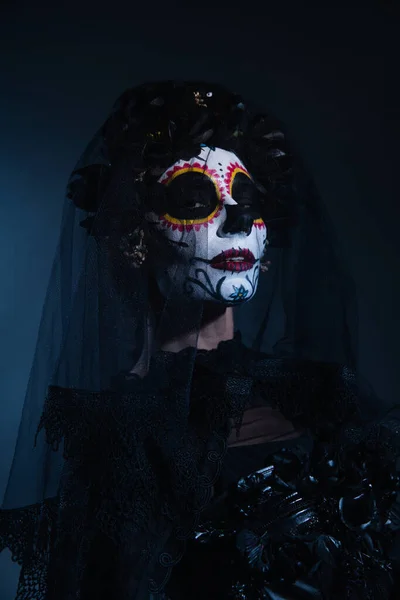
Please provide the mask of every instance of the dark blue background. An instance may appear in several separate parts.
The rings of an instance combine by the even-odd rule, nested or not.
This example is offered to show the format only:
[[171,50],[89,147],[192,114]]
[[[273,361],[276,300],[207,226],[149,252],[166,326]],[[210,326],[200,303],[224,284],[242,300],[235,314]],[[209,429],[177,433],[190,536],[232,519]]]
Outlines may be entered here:
[[[157,78],[197,78],[217,80],[258,101],[284,121],[314,175],[316,182],[336,228],[341,248],[355,278],[359,295],[361,368],[384,402],[396,402],[400,396],[398,370],[400,326],[400,288],[399,283],[400,251],[397,144],[399,130],[394,92],[398,73],[396,51],[399,23],[393,3],[383,2],[310,3],[297,1],[224,3],[191,2],[174,4],[157,0],[138,8],[135,2],[66,2],[63,9],[50,3],[2,2],[0,23],[0,494],[4,489],[13,450],[49,272],[57,238],[66,179],[82,149],[107,115],[114,100],[126,87]],[[0,600],[12,600],[18,569],[4,552],[0,561]]]

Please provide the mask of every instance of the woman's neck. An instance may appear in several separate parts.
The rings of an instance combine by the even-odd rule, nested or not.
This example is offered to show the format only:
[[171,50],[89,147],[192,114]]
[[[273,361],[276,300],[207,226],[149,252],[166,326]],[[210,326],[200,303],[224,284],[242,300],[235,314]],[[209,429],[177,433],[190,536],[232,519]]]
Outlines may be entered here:
[[234,331],[233,308],[210,303],[204,305],[202,321],[197,337],[193,333],[181,335],[164,343],[162,347],[163,351],[178,352],[186,347],[195,346],[201,350],[212,350],[217,348],[220,342],[233,339],[234,335]]

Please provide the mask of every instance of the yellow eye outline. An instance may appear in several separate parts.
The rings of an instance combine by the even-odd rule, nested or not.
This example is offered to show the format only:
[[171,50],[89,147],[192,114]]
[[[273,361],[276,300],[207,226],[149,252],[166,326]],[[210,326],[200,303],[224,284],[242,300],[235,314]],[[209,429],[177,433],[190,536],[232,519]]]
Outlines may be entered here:
[[246,176],[251,180],[252,180],[251,176],[250,175],[246,169],[237,165],[232,165],[233,169],[228,169],[228,174],[225,181],[230,197],[232,197],[232,191],[233,183],[235,178],[238,173],[242,173]]
[[218,173],[214,170],[208,168],[197,163],[192,165],[188,164],[180,166],[176,166],[170,171],[165,173],[165,180],[161,179],[160,182],[167,186],[175,179],[182,174],[189,172],[197,172],[206,175],[212,182],[215,188],[219,204],[217,206],[207,217],[199,219],[177,219],[166,213],[159,217],[168,223],[178,226],[191,227],[197,225],[205,225],[213,220],[221,211],[223,199],[223,194],[221,188],[221,184]]
[[[229,196],[232,197],[232,191],[233,183],[235,178],[238,173],[242,173],[252,181],[253,181],[252,177],[246,169],[237,163],[231,163],[228,167],[227,174],[224,182],[227,189]],[[258,218],[253,221],[253,225],[259,228],[266,227],[266,226],[262,218]]]

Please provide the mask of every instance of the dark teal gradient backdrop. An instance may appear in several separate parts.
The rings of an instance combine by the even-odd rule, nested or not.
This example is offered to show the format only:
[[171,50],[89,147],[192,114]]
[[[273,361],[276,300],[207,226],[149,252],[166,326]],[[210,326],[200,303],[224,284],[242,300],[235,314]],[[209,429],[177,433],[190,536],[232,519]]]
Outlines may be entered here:
[[[72,1],[67,8],[47,8],[49,3],[5,2],[0,10],[0,404],[0,491],[2,495],[10,465],[46,287],[57,239],[66,179],[81,151],[108,113],[114,100],[125,88],[147,80],[170,78],[216,80],[259,102],[285,122],[294,143],[307,162],[335,226],[341,248],[356,281],[360,308],[360,368],[384,402],[393,403],[400,397],[398,370],[400,327],[400,242],[398,196],[398,128],[395,92],[397,68],[395,62],[398,19],[392,4],[346,2],[346,9],[332,3],[285,1],[270,5],[253,0],[240,6],[159,3],[138,8],[118,0],[105,4]],[[13,600],[18,569],[5,552],[0,558],[0,600]]]

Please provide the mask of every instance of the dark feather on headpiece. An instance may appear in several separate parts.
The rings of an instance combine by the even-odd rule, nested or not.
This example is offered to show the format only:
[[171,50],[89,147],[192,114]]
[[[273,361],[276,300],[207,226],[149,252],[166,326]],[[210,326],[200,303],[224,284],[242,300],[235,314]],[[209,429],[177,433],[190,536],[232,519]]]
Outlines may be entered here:
[[[123,158],[132,160],[132,168],[138,175],[141,183],[151,186],[162,172],[179,159],[187,159],[198,154],[202,143],[232,151],[237,154],[249,170],[260,190],[262,216],[268,227],[272,245],[285,245],[285,230],[293,224],[296,207],[293,198],[292,158],[279,123],[271,116],[252,113],[241,97],[216,84],[165,81],[160,83],[149,83],[126,91],[119,99],[111,115],[103,127],[103,141],[111,165],[90,165],[74,172],[69,187],[69,195],[76,205],[89,212],[95,212],[112,173]],[[145,204],[150,193],[142,195],[142,200]]]

